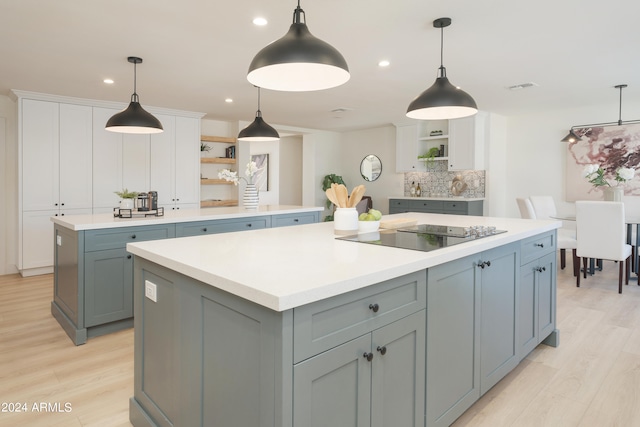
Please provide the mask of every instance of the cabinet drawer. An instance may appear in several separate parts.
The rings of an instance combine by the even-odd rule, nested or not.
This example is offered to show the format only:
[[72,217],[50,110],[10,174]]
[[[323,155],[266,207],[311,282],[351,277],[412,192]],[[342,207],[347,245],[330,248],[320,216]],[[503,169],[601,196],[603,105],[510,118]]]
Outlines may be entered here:
[[426,307],[426,272],[422,270],[361,289],[300,307],[294,309],[294,364],[320,353],[420,310]]
[[468,208],[468,203],[463,201],[444,201],[443,204],[444,211],[447,213],[456,214],[467,214]]
[[547,254],[556,251],[556,232],[552,231],[525,239],[521,241],[521,266],[529,262]]
[[299,214],[295,214],[277,215],[272,216],[272,227],[278,227],[308,224],[319,222],[319,214],[315,213],[303,213]]
[[176,224],[176,237],[181,237],[196,236],[217,233],[215,225],[216,221],[199,221],[197,222],[180,223]]
[[210,221],[207,226],[207,234],[220,233],[251,230],[267,228],[271,227],[271,216],[259,216],[257,217],[239,219],[234,219]]
[[409,201],[405,199],[390,199],[389,204],[389,208],[401,208],[405,209],[409,207]]
[[444,202],[440,200],[409,200],[409,207],[410,211],[430,213],[442,213],[444,208]]
[[85,232],[85,252],[109,249],[125,248],[127,243],[141,241],[171,238],[175,236],[175,224],[169,224],[167,225],[128,227],[107,229],[89,230]]

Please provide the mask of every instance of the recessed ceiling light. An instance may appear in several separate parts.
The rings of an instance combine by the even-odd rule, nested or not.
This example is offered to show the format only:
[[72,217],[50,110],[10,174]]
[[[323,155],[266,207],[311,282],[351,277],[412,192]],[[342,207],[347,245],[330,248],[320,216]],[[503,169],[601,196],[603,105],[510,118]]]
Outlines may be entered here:
[[267,25],[268,21],[265,18],[261,17],[257,17],[252,20],[253,24],[257,26],[263,26]]
[[233,103],[233,99],[231,98],[226,98],[225,101],[227,103]]
[[381,60],[378,64],[379,67],[386,67],[390,65],[390,62],[387,60]]
[[106,84],[113,84],[114,82],[114,80],[107,78],[102,81]]

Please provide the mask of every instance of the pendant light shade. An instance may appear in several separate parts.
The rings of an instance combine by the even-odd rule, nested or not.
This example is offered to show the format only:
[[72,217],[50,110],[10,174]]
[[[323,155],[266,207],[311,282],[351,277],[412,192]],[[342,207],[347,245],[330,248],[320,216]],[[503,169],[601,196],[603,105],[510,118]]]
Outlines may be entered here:
[[560,141],[563,142],[567,142],[572,143],[582,139],[581,138],[581,137],[575,133],[573,129],[571,129],[567,135]]
[[433,27],[441,29],[441,64],[439,68],[439,75],[433,85],[419,95],[410,103],[406,114],[409,118],[425,120],[434,120],[459,118],[473,115],[477,113],[478,109],[475,101],[469,94],[462,90],[457,88],[450,83],[446,75],[446,69],[443,65],[443,28],[448,26],[452,23],[450,18],[438,18],[433,23]]
[[269,125],[263,120],[260,108],[260,87],[258,87],[258,108],[255,119],[251,124],[242,130],[240,132],[237,138],[238,140],[247,141],[275,141],[280,139],[278,132],[273,127]]
[[249,67],[247,78],[253,85],[273,90],[286,91],[313,91],[327,89],[341,85],[349,81],[350,75],[346,61],[340,52],[327,43],[313,36],[306,25],[306,18],[298,0],[298,5],[293,14],[293,22],[288,32],[281,38],[264,47],[253,59]]
[[140,105],[138,96],[136,92],[136,65],[142,63],[142,59],[137,57],[128,57],[128,62],[134,63],[134,89],[129,106],[124,110],[112,116],[107,123],[105,129],[109,131],[122,133],[145,134],[159,133],[163,132],[163,127],[159,120],[147,111]]

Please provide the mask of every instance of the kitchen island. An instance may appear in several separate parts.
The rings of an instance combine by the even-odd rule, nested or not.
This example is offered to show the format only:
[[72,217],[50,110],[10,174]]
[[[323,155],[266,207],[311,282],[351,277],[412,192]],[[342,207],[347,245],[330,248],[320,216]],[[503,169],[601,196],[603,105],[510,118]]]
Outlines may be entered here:
[[461,226],[480,225],[493,226],[507,232],[427,252],[346,241],[335,238],[332,223],[312,224],[295,227],[127,244],[127,250],[134,255],[135,386],[130,403],[130,420],[134,426],[192,426],[213,425],[236,426],[448,426],[541,342],[557,345],[559,336],[555,329],[556,231],[561,222],[431,214],[407,213],[385,217],[415,219],[420,223]]
[[85,343],[87,338],[131,327],[133,323],[133,256],[125,251],[127,242],[166,239],[175,237],[204,235],[319,222],[323,208],[280,205],[267,205],[254,210],[247,210],[241,207],[169,210],[163,216],[146,216],[142,213],[134,213],[133,218],[122,218],[109,214],[55,216],[50,219],[54,222],[54,293],[50,311],[76,345]]

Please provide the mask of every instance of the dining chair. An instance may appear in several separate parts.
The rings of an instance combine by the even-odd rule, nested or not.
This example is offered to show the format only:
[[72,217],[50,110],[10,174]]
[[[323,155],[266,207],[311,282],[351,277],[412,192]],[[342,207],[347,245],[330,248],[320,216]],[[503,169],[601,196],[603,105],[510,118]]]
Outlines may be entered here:
[[536,219],[535,211],[531,202],[528,198],[516,198],[516,202],[518,206],[520,212],[521,218],[526,219]]
[[[622,293],[623,262],[626,262],[625,284],[628,284],[629,280],[631,256],[631,245],[625,243],[626,239],[624,203],[620,202],[600,201],[576,201],[577,247],[577,256],[583,260],[584,268],[584,276],[586,280],[587,260],[591,258],[615,261],[619,263],[618,293]],[[580,274],[577,274],[576,287],[580,287]]]
[[[566,266],[566,249],[572,249],[573,269],[574,276],[579,275],[579,264],[576,253],[577,246],[576,231],[564,227],[557,230],[557,246],[560,251],[560,266],[563,270]],[[534,218],[538,219],[551,220],[555,219],[557,212],[555,202],[551,196],[530,196],[529,200],[533,210]]]

